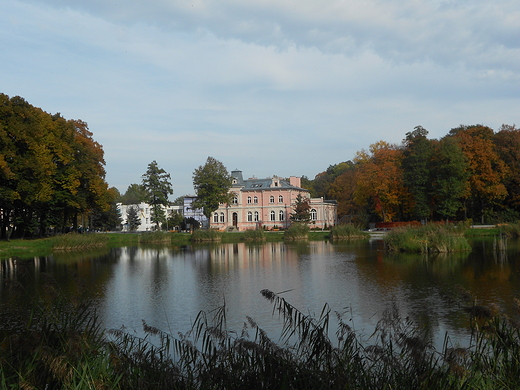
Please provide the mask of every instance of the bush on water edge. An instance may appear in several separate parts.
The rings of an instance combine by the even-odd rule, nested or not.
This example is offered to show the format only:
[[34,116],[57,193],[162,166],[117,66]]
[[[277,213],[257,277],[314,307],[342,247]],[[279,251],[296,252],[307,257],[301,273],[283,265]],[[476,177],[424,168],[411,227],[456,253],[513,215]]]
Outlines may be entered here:
[[223,233],[217,230],[211,229],[196,229],[191,235],[191,241],[194,242],[221,242]]
[[104,234],[87,234],[69,233],[67,234],[59,235],[52,238],[53,243],[52,248],[54,250],[59,250],[72,251],[103,247],[107,245],[109,240],[108,236]]
[[249,242],[261,242],[266,241],[266,234],[264,230],[262,229],[255,229],[253,230],[247,230],[243,232],[243,237],[244,241]]
[[[26,322],[4,321],[0,324],[0,386],[6,389],[279,389],[457,389],[511,389],[520,387],[520,320],[502,315],[495,309],[479,306],[468,292],[460,288],[453,291],[453,298],[469,317],[472,340],[469,346],[452,346],[447,335],[442,352],[436,350],[427,336],[429,332],[402,318],[394,305],[384,312],[368,341],[350,327],[351,322],[325,305],[319,317],[302,312],[273,291],[263,289],[261,295],[273,304],[273,314],[279,315],[282,321],[281,340],[274,342],[252,317],[248,317],[241,333],[227,330],[225,304],[209,313],[200,312],[189,332],[175,336],[143,322],[144,339],[124,329],[103,331],[92,304],[76,297],[67,300],[55,289],[53,299],[41,300],[31,312],[18,313]],[[328,332],[332,315],[339,319],[336,333]],[[514,303],[520,313],[520,302],[516,299]],[[49,286],[56,284],[49,280]]]
[[518,223],[514,223],[504,224],[499,226],[500,232],[503,235],[509,238],[519,238],[520,236],[520,223],[516,222]]
[[284,240],[288,241],[309,240],[309,235],[310,229],[308,225],[303,223],[293,223],[288,229],[284,231],[284,237],[283,235]]
[[370,238],[370,235],[352,224],[345,224],[341,225],[338,225],[331,228],[330,232],[330,236],[332,240],[343,240],[362,239],[366,239]]
[[391,251],[398,251],[424,253],[438,253],[462,251],[470,251],[471,247],[464,235],[464,229],[450,224],[429,224],[419,227],[404,227],[396,228],[387,233],[384,239],[386,247]]

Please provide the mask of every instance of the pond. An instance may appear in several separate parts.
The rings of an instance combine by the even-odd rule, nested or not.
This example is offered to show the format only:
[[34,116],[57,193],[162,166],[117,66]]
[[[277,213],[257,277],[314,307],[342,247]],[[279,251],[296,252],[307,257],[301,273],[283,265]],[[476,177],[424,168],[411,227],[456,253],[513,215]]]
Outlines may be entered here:
[[[508,313],[513,313],[513,298],[520,298],[520,273],[519,244],[515,241],[509,242],[506,249],[497,244],[496,239],[474,240],[472,252],[433,256],[386,253],[382,241],[334,243],[312,241],[298,244],[272,243],[253,245],[245,243],[167,248],[147,247],[127,247],[112,249],[99,253],[65,253],[22,260],[5,259],[1,262],[0,309],[3,318],[14,307],[21,307],[37,297],[55,297],[58,291],[71,296],[82,294],[95,300],[104,328],[125,328],[140,334],[143,322],[174,334],[188,331],[200,310],[208,312],[225,304],[228,328],[239,332],[249,315],[276,341],[280,333],[280,320],[273,313],[273,305],[259,293],[265,288],[277,293],[305,314],[319,315],[327,303],[333,313],[338,312],[357,332],[369,337],[384,311],[395,305],[403,318],[407,317],[428,329],[436,344],[442,344],[446,331],[457,343],[467,335],[468,317],[456,296],[461,289],[469,291],[476,303],[496,307]],[[335,331],[333,321],[330,330]]]

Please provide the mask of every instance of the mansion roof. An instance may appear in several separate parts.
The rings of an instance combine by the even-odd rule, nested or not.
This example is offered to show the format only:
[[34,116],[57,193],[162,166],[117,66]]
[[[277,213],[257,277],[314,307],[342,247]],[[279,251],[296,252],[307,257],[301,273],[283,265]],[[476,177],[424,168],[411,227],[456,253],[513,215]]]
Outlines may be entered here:
[[239,189],[240,187],[240,191],[252,191],[259,190],[263,191],[268,190],[284,190],[291,189],[295,190],[308,192],[309,191],[293,184],[291,184],[292,178],[289,180],[275,176],[268,178],[264,178],[260,179],[256,178],[251,178],[244,180],[242,176],[242,172],[238,170],[231,171],[232,181],[232,188]]

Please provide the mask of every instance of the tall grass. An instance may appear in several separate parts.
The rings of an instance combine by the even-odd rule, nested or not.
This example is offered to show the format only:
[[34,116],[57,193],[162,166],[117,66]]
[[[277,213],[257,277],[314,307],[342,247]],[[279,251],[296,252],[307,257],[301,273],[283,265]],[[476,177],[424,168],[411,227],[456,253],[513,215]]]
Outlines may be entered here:
[[194,231],[193,232],[191,236],[191,241],[194,242],[220,242],[222,239],[222,235],[223,233],[213,229],[198,229]]
[[144,233],[139,236],[139,243],[152,244],[166,243],[170,243],[172,240],[172,233],[161,231],[155,231],[153,232],[148,232]]
[[308,240],[309,236],[310,229],[308,225],[303,223],[293,223],[288,229],[284,231],[284,240],[290,241],[307,240]]
[[254,230],[248,230],[244,231],[243,235],[244,241],[253,242],[262,242],[266,240],[266,234],[264,230],[260,229],[256,229]]
[[520,223],[516,222],[518,223],[511,223],[500,225],[500,233],[505,236],[509,238],[519,238],[520,236]]
[[[247,317],[243,329],[238,332],[227,329],[225,304],[209,313],[199,312],[189,332],[174,336],[143,322],[144,338],[122,329],[103,331],[91,306],[74,300],[68,302],[58,294],[55,299],[40,302],[36,309],[27,315],[23,326],[0,333],[0,387],[10,389],[278,389],[515,389],[520,387],[520,301],[515,301],[518,312],[514,317],[503,316],[496,309],[479,306],[471,295],[461,288],[456,299],[468,315],[472,337],[470,345],[463,347],[452,347],[448,336],[442,351],[435,350],[425,329],[421,329],[407,318],[402,318],[394,305],[387,309],[369,338],[365,339],[352,329],[351,322],[325,304],[319,316],[307,314],[286,301],[281,294],[266,290],[261,291],[262,296],[273,304],[273,315],[280,316],[282,323],[281,338],[275,341],[251,317]],[[333,334],[329,328],[333,317],[339,326]]]
[[369,234],[356,227],[352,224],[345,224],[343,225],[338,225],[331,228],[330,233],[331,239],[336,240],[344,240],[361,239],[365,239],[369,238]]
[[108,243],[109,239],[108,235],[104,234],[90,233],[92,234],[83,234],[69,233],[67,234],[59,235],[51,239],[53,242],[52,249],[58,251],[73,251],[89,249],[94,248],[105,247]]
[[385,243],[388,250],[393,251],[415,252],[422,253],[439,253],[463,251],[467,251],[471,250],[470,244],[464,236],[464,229],[453,225],[437,224],[429,224],[417,228],[405,227],[396,228],[390,231],[385,237]]

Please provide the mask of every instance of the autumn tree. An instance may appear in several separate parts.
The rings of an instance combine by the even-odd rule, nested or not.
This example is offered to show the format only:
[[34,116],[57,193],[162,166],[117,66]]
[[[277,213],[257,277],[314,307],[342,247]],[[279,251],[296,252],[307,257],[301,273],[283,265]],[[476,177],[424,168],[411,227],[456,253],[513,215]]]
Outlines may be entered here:
[[193,207],[202,209],[204,214],[209,220],[212,213],[219,208],[220,203],[230,203],[232,200],[232,194],[228,191],[231,187],[232,179],[223,163],[212,157],[208,157],[205,164],[194,170],[193,175],[193,183],[197,198],[193,203]]
[[399,148],[384,141],[380,141],[377,143],[370,145],[369,151],[363,150],[357,153],[354,161],[359,165],[357,170],[355,198],[359,205],[370,204],[376,212],[382,218],[383,222],[391,221],[398,215],[400,206],[403,199],[407,194],[404,188],[403,181],[403,174],[401,165],[402,159],[402,152]]
[[494,136],[494,132],[491,128],[481,125],[476,125],[472,126],[461,126],[450,131],[449,135],[458,139],[461,148],[468,162],[469,175],[469,190],[466,196],[466,200],[474,218],[479,216],[483,224],[486,213],[492,210],[496,203],[506,197],[507,191],[503,181],[506,174],[506,168],[504,163],[500,158],[496,150],[493,142]]
[[365,225],[366,219],[364,209],[356,202],[355,195],[357,187],[356,176],[357,178],[357,169],[355,164],[351,163],[352,164],[349,169],[340,174],[331,185],[329,189],[329,198],[337,201],[338,205],[337,211],[339,219],[346,218],[349,223],[352,222],[361,225]]
[[142,185],[146,191],[146,200],[148,204],[150,204],[152,212],[151,217],[151,221],[156,224],[157,231],[158,229],[159,231],[160,223],[164,222],[165,218],[163,206],[167,206],[169,202],[168,198],[173,192],[172,186],[170,182],[170,174],[158,166],[157,162],[154,160],[148,165],[146,173],[142,175]]

